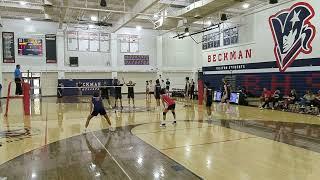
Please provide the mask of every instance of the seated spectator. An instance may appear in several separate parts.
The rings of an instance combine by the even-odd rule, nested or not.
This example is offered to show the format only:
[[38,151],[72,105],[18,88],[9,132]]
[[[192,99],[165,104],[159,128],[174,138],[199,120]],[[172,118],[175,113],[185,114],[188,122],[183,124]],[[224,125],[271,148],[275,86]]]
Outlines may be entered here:
[[260,99],[262,103],[263,101],[262,107],[261,105],[260,109],[267,107],[265,106],[269,106],[269,103],[272,102],[272,92],[268,90],[265,88],[264,87],[263,92],[261,97]]
[[247,91],[245,87],[240,87],[240,85],[238,88],[238,92],[242,93],[245,98],[247,98]]
[[[314,106],[319,108],[320,110],[320,89],[315,96],[315,100],[314,98],[313,103]],[[320,116],[320,114],[316,115],[319,116]]]
[[315,96],[315,97],[313,101],[313,105],[319,108],[320,108],[320,89]]
[[300,104],[303,109],[305,106],[310,106],[313,102],[315,98],[314,94],[309,90],[307,90],[305,95],[301,98]]
[[248,101],[246,100],[247,98],[247,92],[245,87],[239,87],[238,90],[240,93],[239,100],[239,104],[242,105],[246,105],[247,106],[248,105]]
[[275,104],[279,102],[281,99],[280,90],[276,90],[272,96],[272,106],[273,104],[272,109],[276,108],[275,107]]
[[260,98],[260,108],[261,106],[265,101],[264,94],[264,92],[268,90],[265,88],[264,87],[261,95]]
[[284,109],[288,109],[289,104],[294,104],[297,100],[297,95],[295,90],[293,88],[290,92],[289,96],[286,97],[284,103]]

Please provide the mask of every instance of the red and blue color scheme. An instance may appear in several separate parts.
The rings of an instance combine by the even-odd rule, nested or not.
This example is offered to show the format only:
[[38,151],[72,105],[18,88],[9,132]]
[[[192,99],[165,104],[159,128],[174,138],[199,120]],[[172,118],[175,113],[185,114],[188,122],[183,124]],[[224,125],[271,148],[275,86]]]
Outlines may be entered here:
[[[310,90],[316,93],[320,88],[320,72],[316,72],[287,72],[285,73],[281,72],[259,73],[239,74],[235,74],[231,76],[235,79],[235,87],[243,87],[252,95],[257,97],[261,95],[263,88],[267,88],[273,91],[279,89],[282,94],[288,95],[291,89],[295,89],[300,96],[304,95],[306,90]],[[222,86],[222,79],[225,78],[225,75],[213,74],[215,75],[206,75],[203,77],[205,82],[210,82],[210,84],[214,86],[214,90],[220,90]]]
[[305,54],[309,54],[312,52],[312,48],[311,44],[315,36],[316,31],[315,26],[311,24],[310,20],[314,17],[315,13],[313,7],[309,4],[304,2],[300,2],[295,4],[289,9],[285,9],[270,17],[269,22],[275,44],[274,48],[274,52],[277,62],[280,71],[283,72],[289,67],[301,52]]

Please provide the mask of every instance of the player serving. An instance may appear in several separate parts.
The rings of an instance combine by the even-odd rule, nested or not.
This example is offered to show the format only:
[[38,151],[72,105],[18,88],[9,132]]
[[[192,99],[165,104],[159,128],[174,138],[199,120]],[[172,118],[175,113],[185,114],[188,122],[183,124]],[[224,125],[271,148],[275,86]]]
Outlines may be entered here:
[[165,121],[166,119],[166,115],[169,110],[171,110],[172,113],[174,118],[173,125],[177,124],[176,123],[175,105],[175,101],[169,97],[166,93],[166,91],[167,90],[163,89],[161,91],[161,97],[162,103],[165,109],[164,108],[163,115],[163,120],[160,125],[160,127],[164,127],[166,126]]

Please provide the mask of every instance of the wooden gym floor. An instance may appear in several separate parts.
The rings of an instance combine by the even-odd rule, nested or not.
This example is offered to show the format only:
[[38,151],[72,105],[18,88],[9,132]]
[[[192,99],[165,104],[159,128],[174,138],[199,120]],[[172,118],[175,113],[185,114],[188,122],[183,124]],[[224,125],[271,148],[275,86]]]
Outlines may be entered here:
[[[259,110],[259,108],[218,104],[212,106],[213,121],[208,121],[205,108],[194,103],[191,107],[184,108],[182,103],[177,103],[177,115],[178,123],[175,127],[168,122],[165,129],[159,127],[159,123],[162,118],[162,112],[154,108],[156,102],[146,103],[142,96],[138,96],[135,111],[128,107],[126,99],[124,103],[125,107],[122,113],[108,110],[115,132],[109,132],[107,123],[100,117],[93,118],[89,126],[90,132],[83,133],[84,124],[89,111],[89,105],[86,98],[65,98],[62,103],[57,103],[57,98],[32,99],[31,117],[23,117],[21,100],[12,100],[9,110],[9,116],[4,118],[5,101],[2,99],[0,129],[0,179],[64,179],[68,180],[77,179],[176,179],[261,180],[318,180],[320,176],[319,166],[320,162],[320,117],[269,110]],[[167,121],[172,120],[172,115],[168,112]]]

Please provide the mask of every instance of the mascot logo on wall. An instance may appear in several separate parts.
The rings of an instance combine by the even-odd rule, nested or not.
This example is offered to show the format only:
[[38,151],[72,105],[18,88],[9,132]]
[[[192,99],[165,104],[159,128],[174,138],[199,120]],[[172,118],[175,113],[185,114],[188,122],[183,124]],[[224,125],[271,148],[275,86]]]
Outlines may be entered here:
[[315,13],[314,10],[310,4],[304,2],[300,2],[295,4],[289,9],[285,9],[270,17],[269,22],[273,37],[275,43],[274,52],[280,72],[284,72],[293,62],[300,53],[308,54],[312,52],[312,48],[311,43],[315,36],[316,31],[314,25],[312,25],[310,21],[314,16]]

